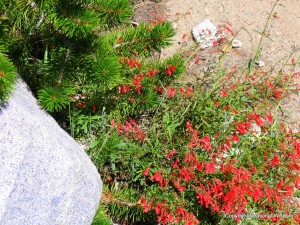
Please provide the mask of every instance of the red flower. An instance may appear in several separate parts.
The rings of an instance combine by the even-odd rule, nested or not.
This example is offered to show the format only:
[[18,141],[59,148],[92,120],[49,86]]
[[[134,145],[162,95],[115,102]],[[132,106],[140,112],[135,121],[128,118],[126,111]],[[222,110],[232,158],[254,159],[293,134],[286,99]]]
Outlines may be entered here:
[[236,143],[238,143],[240,139],[239,138],[237,135],[233,135],[229,138],[232,140]]
[[162,172],[160,170],[156,172],[150,179],[151,180],[153,180],[159,183],[160,186],[162,187],[164,183],[163,179],[161,175]]
[[224,97],[228,96],[228,93],[224,87],[223,87],[220,93],[220,97]]
[[205,163],[205,170],[206,174],[212,173],[216,172],[216,168],[214,163],[210,162],[211,163]]
[[186,187],[185,186],[181,186],[178,180],[175,180],[173,183],[176,188],[177,188],[179,192],[182,192],[186,190]]
[[209,136],[205,136],[201,138],[200,141],[200,142],[202,146],[205,150],[212,150],[211,141],[210,143],[210,138]]
[[226,105],[225,107],[224,105],[224,110],[228,111],[230,108],[230,106]]
[[174,65],[169,65],[171,66],[167,66],[166,69],[166,74],[170,76],[173,74],[176,69]]
[[277,156],[273,157],[273,159],[271,161],[271,166],[274,167],[280,164],[280,162]]
[[128,62],[128,64],[131,68],[135,68],[135,63],[131,58]]
[[213,101],[214,106],[219,107],[217,106],[221,106],[220,105],[217,101],[213,99],[212,101]]
[[299,189],[300,187],[300,175],[298,178],[294,180],[294,183],[295,187]]
[[149,69],[148,72],[148,77],[151,78],[155,76],[156,74],[160,72],[159,70],[155,69],[153,70]]
[[185,92],[186,96],[189,97],[189,94],[194,92],[195,91],[191,88],[187,88],[187,90]]
[[85,104],[83,103],[79,103],[75,106],[78,108],[85,108]]
[[257,125],[259,126],[263,126],[265,124],[257,114],[249,114],[249,118],[254,119]]
[[178,153],[177,152],[176,150],[173,150],[167,154],[166,157],[169,158]]
[[95,113],[97,109],[95,105],[93,103],[92,108],[92,109]]
[[194,129],[192,137],[190,141],[189,146],[190,148],[199,147],[200,147],[199,139],[198,138],[196,129],[195,131]]
[[295,60],[294,56],[291,60],[291,63],[294,64],[295,62]]
[[271,125],[273,122],[273,118],[271,113],[270,112],[267,116],[266,114],[266,118]]
[[137,60],[133,59],[129,59],[129,61],[127,61],[128,64],[131,68],[140,67],[141,65]]
[[282,92],[280,91],[276,91],[275,93],[275,97],[278,99],[280,99],[282,96]]
[[121,85],[119,88],[119,94],[126,94],[126,93],[131,91],[130,86],[128,85]]
[[176,158],[174,164],[173,162],[173,166],[174,170],[176,168],[178,168],[178,164],[179,160],[180,159]]
[[143,79],[143,78],[142,74],[137,75],[139,76],[135,76],[133,82],[132,80],[133,85],[135,85],[137,89],[138,94],[141,94],[141,89],[142,87],[141,82]]
[[167,90],[167,96],[170,97],[174,97],[176,94],[175,89],[171,87]]
[[186,123],[186,129],[193,132],[194,130],[190,122],[188,120]]
[[249,123],[243,122],[241,123],[236,123],[235,126],[236,124],[236,129],[240,134],[244,134],[248,132],[248,128],[249,129],[251,125]]
[[146,213],[150,211],[152,207],[152,200],[149,204],[147,201],[145,197],[143,196],[142,196],[139,201],[142,206],[144,210],[145,213],[146,211]]
[[191,174],[187,167],[182,167],[184,168],[180,169],[180,178],[182,178],[187,182],[188,182],[192,179],[193,175],[192,172]]
[[150,167],[149,165],[143,173],[144,176],[149,176]]
[[114,119],[112,119],[111,122],[112,126],[115,127],[116,125]]
[[161,87],[154,86],[154,90],[155,90],[159,92],[164,93],[164,89]]

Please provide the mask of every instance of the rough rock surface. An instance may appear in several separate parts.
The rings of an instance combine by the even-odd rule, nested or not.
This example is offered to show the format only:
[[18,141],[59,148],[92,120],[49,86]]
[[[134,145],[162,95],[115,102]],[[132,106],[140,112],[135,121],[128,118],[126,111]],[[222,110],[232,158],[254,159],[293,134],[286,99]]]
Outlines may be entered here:
[[93,217],[98,205],[101,196],[102,186],[102,182],[96,169],[84,151],[66,132],[61,129],[53,118],[39,108],[35,99],[32,95],[23,81],[19,80],[15,90],[12,96],[4,108],[0,110],[0,225],[77,225],[91,224]]

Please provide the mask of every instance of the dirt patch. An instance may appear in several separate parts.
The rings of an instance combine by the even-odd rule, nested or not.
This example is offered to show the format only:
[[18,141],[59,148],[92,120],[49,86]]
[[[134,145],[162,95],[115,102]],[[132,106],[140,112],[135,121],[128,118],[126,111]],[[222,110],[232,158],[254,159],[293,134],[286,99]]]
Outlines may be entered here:
[[[173,55],[176,52],[187,49],[195,44],[191,32],[194,27],[208,18],[215,26],[221,26],[225,24],[230,24],[236,38],[242,42],[242,47],[238,49],[233,49],[228,52],[222,65],[227,68],[234,66],[243,67],[247,65],[250,58],[253,58],[261,37],[261,33],[264,29],[268,17],[270,14],[270,20],[262,44],[260,58],[266,65],[262,68],[267,71],[271,68],[278,70],[282,68],[283,63],[290,62],[293,56],[296,60],[300,55],[300,0],[279,0],[272,14],[270,13],[275,2],[274,0],[246,0],[242,1],[216,0],[168,0],[157,3],[154,1],[143,1],[136,5],[136,15],[134,19],[138,22],[143,21],[148,22],[155,18],[165,18],[173,23],[177,33],[174,38],[174,45],[162,51],[161,56],[163,58]],[[185,76],[184,81],[190,84],[196,84],[197,77],[200,73],[207,72],[214,67],[214,63],[218,61],[221,54],[221,50],[223,46],[217,46],[209,49],[199,51],[198,53],[201,60],[199,66],[195,63],[189,66],[188,72]],[[300,130],[300,98],[298,94],[294,94],[284,101],[282,113],[286,121],[292,124],[295,130]],[[295,69],[300,71],[300,67]],[[194,53],[192,48],[190,52]]]
[[149,1],[139,1],[133,2],[134,4],[134,15],[132,19],[133,22],[138,24],[142,22],[149,23],[149,22],[161,19],[161,20],[165,20],[169,17],[166,13],[166,5],[164,2],[156,1],[155,0],[151,1],[147,0]]

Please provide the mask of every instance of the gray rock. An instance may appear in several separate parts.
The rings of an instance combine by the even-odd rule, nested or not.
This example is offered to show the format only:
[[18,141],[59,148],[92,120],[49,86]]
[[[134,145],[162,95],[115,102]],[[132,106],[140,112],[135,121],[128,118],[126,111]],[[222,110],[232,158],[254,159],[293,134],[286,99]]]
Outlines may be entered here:
[[0,109],[0,221],[0,225],[80,225],[91,224],[94,215],[96,211],[101,196],[102,188],[102,182],[96,169],[89,158],[84,151],[65,131],[60,128],[54,119],[38,107],[36,99],[32,95],[23,81],[19,80],[16,86],[16,89],[4,108]]

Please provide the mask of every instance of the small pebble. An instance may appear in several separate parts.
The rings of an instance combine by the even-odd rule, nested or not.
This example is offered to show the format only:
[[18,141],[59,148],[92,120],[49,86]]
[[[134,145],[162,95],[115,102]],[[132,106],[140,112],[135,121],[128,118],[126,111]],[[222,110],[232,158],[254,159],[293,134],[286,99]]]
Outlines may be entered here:
[[232,47],[235,48],[241,48],[242,46],[242,42],[238,40],[236,40],[236,39],[232,41]]
[[178,24],[176,23],[172,23],[173,28],[176,30],[178,26]]
[[255,64],[260,68],[265,66],[265,63],[263,61],[259,60],[254,62],[256,63]]

